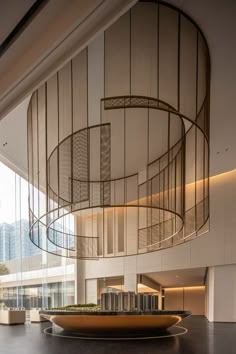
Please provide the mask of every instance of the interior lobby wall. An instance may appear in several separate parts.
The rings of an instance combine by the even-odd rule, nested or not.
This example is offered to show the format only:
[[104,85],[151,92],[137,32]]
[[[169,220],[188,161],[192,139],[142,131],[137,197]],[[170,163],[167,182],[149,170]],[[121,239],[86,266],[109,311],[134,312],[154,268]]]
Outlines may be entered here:
[[184,288],[184,309],[188,309],[193,312],[191,313],[194,315],[205,315],[205,288],[203,287],[196,287],[190,288],[192,287],[188,288]]
[[236,207],[236,170],[210,178],[210,198],[211,208],[210,231],[199,238],[175,247],[147,254],[136,256],[131,256],[126,259],[122,257],[107,259],[101,259],[96,267],[97,261],[85,261],[84,269],[86,278],[90,278],[108,276],[112,276],[131,272],[130,268],[132,263],[132,272],[139,274],[158,271],[193,268],[209,266],[232,264],[236,263],[236,240],[235,236],[236,224],[236,220],[233,214]]
[[173,288],[171,289],[165,289],[165,304],[164,309],[167,310],[175,310],[173,309],[183,310],[183,288]]
[[[120,275],[134,273],[138,274],[161,271],[202,267],[209,267],[208,277],[206,285],[206,299],[205,303],[206,315],[209,321],[236,321],[236,314],[231,309],[236,306],[235,302],[236,284],[236,240],[235,236],[236,224],[235,214],[236,204],[236,169],[229,172],[210,178],[210,207],[211,211],[210,226],[210,231],[204,235],[194,240],[175,247],[144,255],[106,259],[99,260],[99,264],[95,261],[84,261],[84,275],[86,279],[97,277]],[[227,296],[227,301],[222,300]],[[224,279],[221,278],[224,272]]]
[[193,315],[205,315],[205,287],[201,286],[202,287],[195,287],[175,288],[171,288],[165,289],[165,310],[187,310],[191,311]]

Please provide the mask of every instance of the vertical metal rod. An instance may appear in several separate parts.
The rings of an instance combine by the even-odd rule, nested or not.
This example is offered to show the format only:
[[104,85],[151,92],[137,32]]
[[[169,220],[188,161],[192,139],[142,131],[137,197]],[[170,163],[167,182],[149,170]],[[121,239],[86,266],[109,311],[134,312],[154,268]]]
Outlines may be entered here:
[[[161,241],[162,237],[161,232],[161,210],[160,212],[161,204],[161,194],[160,179],[160,158],[159,160],[159,164],[158,179],[159,179],[158,184],[159,189],[158,193],[159,197],[159,242]],[[161,245],[160,243],[158,244]]]
[[132,93],[132,71],[131,73],[132,69],[132,11],[130,8],[129,15],[130,15],[129,18],[130,24],[129,22],[130,26],[129,30],[130,32],[130,39],[129,37],[130,44],[129,42],[130,50],[130,59],[129,57],[130,61],[129,63],[130,65],[130,79],[129,77],[130,83],[130,97]]
[[[126,110],[124,107],[124,176],[126,176]],[[128,248],[127,231],[127,208],[126,205],[124,209],[125,225],[126,233],[125,237],[126,241],[126,253],[127,255]],[[127,182],[125,178],[124,180],[124,205],[128,204],[127,203]]]
[[[87,128],[89,127],[89,74],[88,55],[88,48],[87,46],[86,53],[86,58],[87,68],[86,66],[87,74],[87,97],[86,101],[87,105]],[[91,173],[90,164],[90,129],[87,129],[87,161],[88,175],[88,180],[91,180],[90,173]],[[89,206],[91,206],[91,195],[90,197],[91,192],[90,187],[93,188],[93,184],[89,185],[91,184],[87,183],[88,196],[89,202]],[[81,194],[81,183],[80,185],[80,196]]]
[[74,92],[73,87],[73,60],[71,60],[70,64],[71,73],[70,71],[71,77],[71,134],[72,134],[70,139],[71,145],[71,199],[71,213],[73,210],[73,204],[74,200],[73,195],[74,191],[73,190],[73,185],[74,181],[73,176],[73,168],[74,150],[73,152],[74,144],[73,145],[74,141],[73,142],[74,136],[73,134],[74,130],[74,126],[73,121],[74,117],[73,106],[73,96]]
[[185,237],[186,225],[185,226],[186,218],[186,140],[185,127],[183,122],[182,129],[183,145],[181,153],[182,160],[182,164],[180,173],[181,179],[180,181],[181,185],[180,189],[181,188],[182,206],[182,213],[184,222],[183,233],[183,237]]
[[167,183],[168,187],[167,194],[167,208],[169,208],[169,192],[170,188],[169,184],[169,180],[170,168],[169,170],[170,162],[170,133],[171,135],[170,124],[171,120],[170,119],[170,112],[168,112],[168,142],[167,140],[168,148],[168,168],[167,166],[168,174]]
[[179,113],[180,111],[180,68],[181,62],[180,64],[181,56],[181,15],[182,14],[178,13],[178,55],[177,59],[178,67],[178,76],[177,81],[178,79],[177,88],[177,109]]
[[[197,152],[198,146],[197,142],[198,140],[198,133],[196,125],[195,127],[195,229],[196,235],[197,237],[198,219],[198,212],[197,207],[198,209],[197,202],[197,181],[198,177],[197,173],[198,167],[198,150]],[[195,111],[196,117],[196,124],[198,124],[198,32],[197,30],[196,47],[196,113]]]
[[[37,190],[38,198],[38,213],[37,218],[39,218],[40,214],[40,193],[39,176],[39,125],[38,118],[39,114],[38,99],[38,89],[36,92],[36,98],[37,116],[37,176],[38,192]],[[37,225],[38,233],[38,245],[39,243],[39,221]]]
[[[45,83],[45,152],[46,170],[46,198],[45,202],[46,206],[46,225],[48,225],[48,217],[49,205],[50,199],[48,189],[49,183],[48,164],[48,158],[47,160],[48,152],[48,132],[47,115],[48,111],[47,102],[47,80]],[[48,250],[48,240],[46,236],[46,247]],[[46,233],[47,235],[47,231],[46,229]]]
[[[34,188],[35,184],[34,179],[34,152],[35,148],[34,144],[33,133],[34,129],[33,124],[33,103],[34,93],[32,96],[31,105],[30,109],[31,109],[31,123],[32,131],[32,200],[33,218],[34,221],[35,212],[34,199]],[[34,237],[34,225],[32,230],[33,234],[33,239]]]
[[[28,116],[29,109],[30,105],[31,107],[31,102],[30,102],[28,107],[27,114],[27,153],[27,158],[28,176],[28,202],[29,208],[28,208],[29,226],[29,231],[32,224],[31,215],[31,208],[32,208],[31,204],[30,191],[30,184],[31,176],[30,178],[31,173],[30,169],[30,165],[32,165],[32,160],[30,158],[30,142],[32,134],[32,129],[30,129],[32,124],[32,121],[30,126],[29,121],[29,114]],[[32,234],[30,231],[29,235],[31,240],[32,240]],[[31,160],[31,164],[30,161],[30,159]],[[32,143],[31,146],[32,147]],[[32,148],[31,149],[32,152]]]
[[[174,174],[175,178],[174,183],[174,187],[175,193],[174,202],[175,218],[175,233],[177,229],[177,228],[176,211],[177,213],[177,187],[176,183],[177,177],[177,163],[176,158],[175,156],[174,163],[174,170],[175,168]],[[181,197],[182,199],[182,194]],[[182,159],[181,160],[182,162]]]
[[163,209],[162,213],[163,217],[163,237],[165,234],[165,210],[164,212],[165,204],[165,200],[164,202],[165,198],[165,169],[162,174],[163,176],[162,180],[163,184],[162,182],[163,198]]
[[[57,102],[58,118],[57,122],[58,126],[58,144],[59,147],[60,138],[60,117],[59,94],[60,93],[59,86],[59,73],[58,71],[56,76],[57,78]],[[60,168],[59,164],[60,162],[59,158],[60,150],[60,146],[59,148],[58,146],[57,152],[57,170],[58,176],[57,180],[58,186],[58,196],[57,200],[58,206],[58,218],[60,214],[59,208],[60,204],[60,174]],[[56,234],[56,239],[57,237],[57,232]],[[63,237],[63,242],[64,240],[64,235]],[[57,242],[58,244],[58,240],[57,238]]]
[[157,92],[158,106],[159,104],[159,83],[160,77],[159,79],[160,62],[159,54],[160,40],[160,36],[159,32],[160,28],[159,23],[160,18],[159,14],[160,12],[160,7],[158,2],[157,5]]
[[[149,149],[149,112],[150,114],[149,109],[148,107],[147,112],[147,116],[148,114],[147,121],[147,155],[147,159],[146,182],[146,188],[147,202],[148,207],[149,205],[150,196],[149,185]],[[147,230],[149,235],[150,241],[151,243],[152,233],[152,228],[149,228],[150,225],[149,220],[149,214],[151,211],[151,209],[147,208],[147,212],[146,210],[147,216],[147,225],[148,229]],[[152,217],[151,215],[151,217],[150,220]],[[150,234],[151,232],[151,236]]]

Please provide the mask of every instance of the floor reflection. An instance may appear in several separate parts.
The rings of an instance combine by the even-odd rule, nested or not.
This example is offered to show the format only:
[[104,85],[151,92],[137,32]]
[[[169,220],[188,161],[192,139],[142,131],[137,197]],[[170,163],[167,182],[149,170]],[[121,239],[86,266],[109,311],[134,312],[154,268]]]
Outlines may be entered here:
[[54,325],[53,326],[47,327],[44,331],[44,333],[52,336],[66,338],[74,339],[97,340],[109,340],[107,341],[116,340],[146,340],[155,339],[174,338],[187,333],[189,331],[185,328],[180,326],[173,326],[167,330],[163,330],[159,331],[136,333],[118,334],[115,337],[113,332],[112,337],[110,333],[97,334],[93,333],[87,334],[75,332],[63,330],[61,327]]

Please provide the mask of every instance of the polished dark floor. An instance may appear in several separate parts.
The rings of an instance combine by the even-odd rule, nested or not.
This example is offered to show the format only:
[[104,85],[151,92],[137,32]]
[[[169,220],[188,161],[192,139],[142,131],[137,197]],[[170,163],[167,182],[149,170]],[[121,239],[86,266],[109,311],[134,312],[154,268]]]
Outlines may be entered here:
[[181,336],[151,340],[117,341],[94,341],[54,337],[44,334],[43,330],[51,325],[50,323],[36,324],[29,324],[13,326],[6,326],[0,325],[0,353],[3,354],[87,354],[118,354],[122,353],[127,354],[154,354],[162,353],[175,354],[179,353],[186,354],[236,354],[236,323],[210,323],[202,316],[193,316],[182,321],[180,325],[188,329],[188,333]]

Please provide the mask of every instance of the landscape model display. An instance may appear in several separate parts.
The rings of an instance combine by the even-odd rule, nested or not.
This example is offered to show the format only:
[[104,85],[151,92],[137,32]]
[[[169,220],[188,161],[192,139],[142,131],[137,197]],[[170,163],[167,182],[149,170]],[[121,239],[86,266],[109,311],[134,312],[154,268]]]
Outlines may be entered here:
[[177,324],[184,318],[192,314],[188,311],[178,311],[158,310],[157,305],[157,296],[153,295],[137,294],[133,292],[122,292],[118,293],[103,293],[101,297],[101,306],[94,304],[87,304],[71,305],[63,307],[44,310],[39,313],[55,325],[60,326],[64,331],[75,332],[82,336],[103,337],[107,338],[111,337],[142,336],[152,335],[157,333]]

